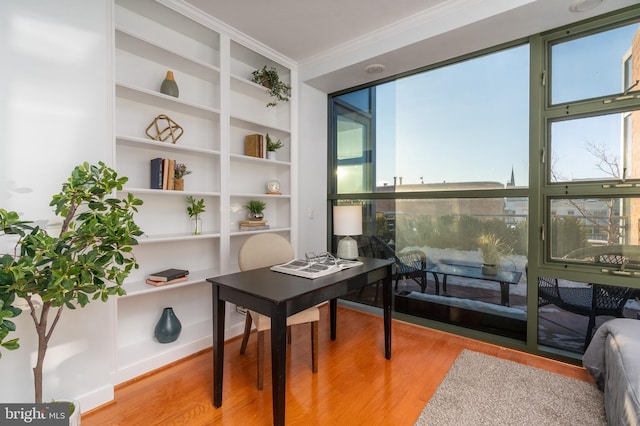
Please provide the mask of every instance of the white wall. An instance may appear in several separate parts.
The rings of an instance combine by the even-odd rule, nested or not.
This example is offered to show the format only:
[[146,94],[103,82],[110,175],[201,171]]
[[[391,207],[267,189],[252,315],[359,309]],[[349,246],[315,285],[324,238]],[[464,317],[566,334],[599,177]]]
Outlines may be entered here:
[[[113,165],[113,142],[112,109],[113,97],[111,0],[105,0],[11,0],[3,2],[3,11],[0,15],[0,54],[3,59],[0,69],[0,155],[3,165],[0,169],[0,208],[18,211],[27,220],[55,221],[55,217],[48,203],[75,165],[84,161],[94,163],[100,160]],[[113,399],[112,373],[114,368],[115,307],[113,303],[94,302],[84,309],[65,311],[52,340],[45,364],[44,399],[77,398],[85,412]],[[298,236],[297,253],[326,251],[327,95],[303,83],[300,87],[299,135],[300,139],[299,160]],[[33,402],[32,368],[36,347],[35,333],[30,319],[26,313],[16,319],[22,348],[17,351],[2,351],[0,374],[3,378],[0,393],[0,402]],[[0,240],[0,251],[7,247]]]
[[[112,109],[113,93],[111,55],[111,0],[10,0],[2,2],[0,18],[0,55],[2,62],[0,69],[0,106],[0,207],[20,212],[24,219],[50,221],[56,219],[48,203],[75,166],[84,161],[94,163],[101,159],[110,166],[113,162]],[[85,410],[111,399],[110,373],[113,360],[113,305],[94,302],[87,309],[64,312],[61,322],[53,336],[45,363],[44,399],[79,397]],[[0,402],[30,402],[34,401],[31,362],[35,349],[35,333],[29,317],[24,313],[17,321],[22,348],[12,352],[4,351],[0,363]]]
[[327,94],[304,84],[300,84],[299,141],[300,141],[298,173],[299,180],[298,197],[298,253],[303,254],[307,252],[322,252],[327,250],[326,237],[326,227],[327,221],[326,210],[327,196]]

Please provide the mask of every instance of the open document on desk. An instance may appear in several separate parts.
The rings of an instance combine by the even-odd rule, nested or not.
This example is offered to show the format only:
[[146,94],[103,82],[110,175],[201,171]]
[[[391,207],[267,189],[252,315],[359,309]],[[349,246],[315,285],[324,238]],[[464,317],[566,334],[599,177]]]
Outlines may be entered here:
[[320,260],[295,259],[283,264],[272,266],[270,270],[312,279],[320,277],[346,269],[364,264],[362,262],[355,260],[351,260],[337,259],[331,257]]

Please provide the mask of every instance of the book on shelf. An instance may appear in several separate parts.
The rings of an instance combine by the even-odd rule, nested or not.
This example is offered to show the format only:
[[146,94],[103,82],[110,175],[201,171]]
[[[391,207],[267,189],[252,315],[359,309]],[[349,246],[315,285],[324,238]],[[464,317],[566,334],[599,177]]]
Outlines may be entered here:
[[155,286],[163,286],[185,281],[189,278],[185,274],[185,276],[180,277],[167,281],[162,281],[147,279],[146,282],[147,284]]
[[185,277],[189,274],[189,270],[171,268],[169,269],[154,273],[149,275],[148,279],[152,281],[161,281],[165,282],[173,280],[178,278]]
[[150,189],[162,189],[163,171],[162,165],[163,163],[163,158],[155,158],[150,161]]
[[274,271],[283,273],[312,279],[328,275],[346,269],[362,265],[362,262],[355,260],[348,260],[336,258],[329,254],[307,259],[294,259],[283,264],[272,266],[270,269]]
[[245,155],[256,157],[262,157],[261,152],[264,139],[263,135],[259,134],[253,134],[245,136]]
[[162,189],[166,190],[167,188],[168,190],[168,185],[169,169],[168,171],[169,163],[169,159],[164,158],[163,161],[163,178]]
[[174,190],[175,164],[175,160],[169,158],[168,163],[168,168],[167,172],[168,176],[167,181],[167,189],[170,190]]
[[265,230],[270,229],[270,226],[268,225],[248,226],[240,225],[239,229],[241,230],[239,231],[250,231]]
[[263,226],[268,225],[268,222],[265,220],[243,220],[239,221],[239,226],[245,226],[252,227]]
[[173,190],[175,181],[174,179],[175,171],[174,172],[176,162],[174,159],[160,158],[155,158],[150,161],[150,189],[156,189]]

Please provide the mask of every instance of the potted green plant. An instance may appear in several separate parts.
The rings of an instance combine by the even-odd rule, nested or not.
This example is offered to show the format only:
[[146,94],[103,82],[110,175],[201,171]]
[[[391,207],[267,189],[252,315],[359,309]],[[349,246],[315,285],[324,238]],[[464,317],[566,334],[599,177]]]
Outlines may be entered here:
[[482,270],[483,274],[488,275],[496,275],[498,270],[498,265],[502,256],[506,255],[510,251],[508,245],[502,242],[495,234],[489,233],[484,233],[479,236],[477,241],[483,261]]
[[49,235],[46,230],[28,221],[23,221],[16,212],[0,209],[0,236],[8,238],[14,247],[11,253],[0,253],[0,347],[9,350],[19,349],[18,338],[10,339],[9,334],[17,329],[11,319],[21,314],[18,302],[23,300],[34,324],[38,342],[37,358],[33,369],[34,379],[35,403],[42,403],[43,368],[49,342],[64,310],[84,307],[92,300],[108,301],[108,297],[126,295],[123,283],[132,270],[139,267],[131,251],[142,232],[134,221],[134,213],[143,202],[130,194],[121,199],[113,197],[114,190],[121,190],[128,178],[117,176],[116,172],[101,162],[96,165],[85,163],[74,168],[70,177],[62,186],[61,192],[53,196],[50,206],[55,207],[55,214],[63,219],[59,235]]
[[281,81],[277,71],[274,67],[267,67],[266,65],[262,68],[252,72],[252,81],[267,88],[267,93],[274,99],[270,102],[266,104],[267,107],[275,106],[280,102],[288,102],[291,95],[291,86]]
[[262,201],[258,200],[250,200],[245,207],[249,213],[249,220],[261,220],[265,217],[263,212],[266,207],[266,203]]
[[284,146],[284,145],[279,139],[275,140],[271,138],[269,134],[267,133],[265,137],[266,140],[267,156],[268,159],[275,160],[276,158],[276,151]]
[[200,214],[204,213],[205,211],[204,199],[197,200],[192,196],[187,196],[186,200],[188,204],[187,209],[188,214],[192,220],[193,224],[192,232],[194,235],[198,235],[202,233],[202,228]]
[[188,170],[186,165],[182,163],[175,163],[174,170],[174,190],[184,190],[184,176],[193,173],[189,170]]

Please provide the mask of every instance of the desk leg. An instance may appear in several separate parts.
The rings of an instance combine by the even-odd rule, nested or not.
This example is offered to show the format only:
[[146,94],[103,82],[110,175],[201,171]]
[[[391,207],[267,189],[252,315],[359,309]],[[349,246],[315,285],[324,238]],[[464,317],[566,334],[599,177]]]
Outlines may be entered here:
[[500,281],[501,293],[501,304],[504,306],[509,306],[509,283],[501,282]]
[[285,399],[286,391],[285,387],[286,361],[286,309],[284,305],[280,305],[273,308],[271,319],[271,342],[272,364],[272,383],[273,425],[285,426]]
[[329,300],[330,308],[330,332],[331,340],[335,340],[336,338],[336,331],[337,325],[336,327],[337,315],[337,298],[336,298]]
[[224,339],[225,317],[225,301],[219,299],[219,287],[214,284],[212,289],[213,295],[213,312],[212,316],[213,322],[213,343],[214,347],[213,370],[213,381],[214,385],[213,394],[213,401],[215,409],[221,407],[222,403],[223,374],[224,356]]
[[391,359],[391,331],[392,309],[392,301],[393,297],[392,288],[392,270],[390,264],[387,269],[387,274],[383,281],[383,305],[384,323],[385,345],[385,359]]

